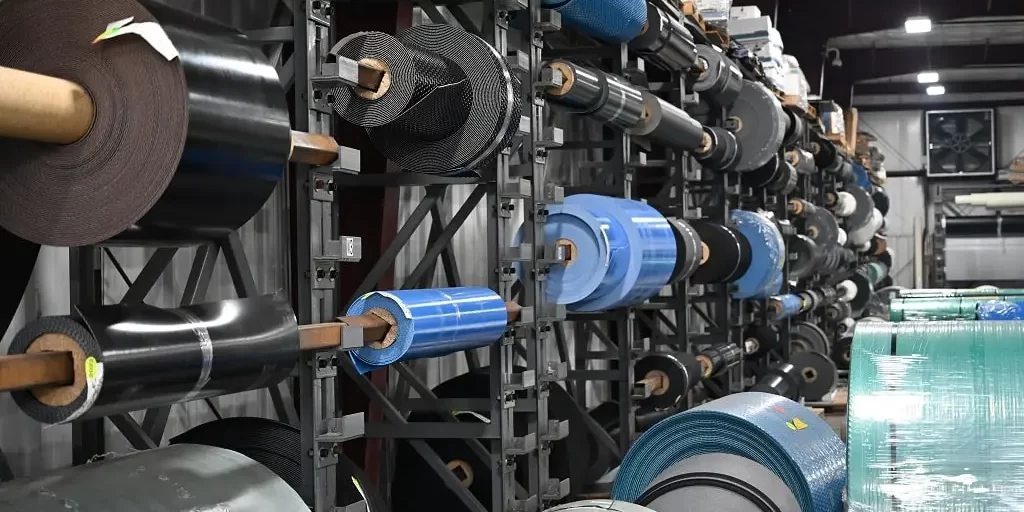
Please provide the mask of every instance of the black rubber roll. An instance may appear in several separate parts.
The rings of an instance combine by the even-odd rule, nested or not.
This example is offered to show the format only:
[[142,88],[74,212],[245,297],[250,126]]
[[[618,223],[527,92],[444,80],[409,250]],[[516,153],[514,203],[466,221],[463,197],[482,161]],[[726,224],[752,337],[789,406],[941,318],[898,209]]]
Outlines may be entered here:
[[829,352],[829,346],[828,337],[824,331],[816,325],[809,322],[798,322],[791,325],[791,352],[795,353],[799,351],[816,351],[827,355]]
[[724,171],[730,169],[737,159],[739,152],[738,142],[733,134],[727,130],[721,127],[708,127],[706,126],[702,128],[710,139],[710,149],[704,152],[695,152],[693,155],[697,162],[709,169],[717,171]]
[[802,394],[805,399],[811,401],[819,401],[834,391],[839,377],[836,365],[828,355],[815,351],[810,351],[793,354],[789,361],[797,370],[798,375],[803,379]]
[[890,199],[887,192],[884,187],[877,185],[873,187],[872,197],[875,203],[875,208],[879,210],[882,215],[887,215],[890,207]]
[[299,336],[295,315],[283,294],[244,299],[228,300],[176,309],[162,309],[143,304],[133,305],[79,306],[76,317],[47,317],[31,322],[16,335],[9,348],[9,354],[20,354],[42,350],[73,352],[75,379],[71,385],[11,393],[14,400],[27,415],[43,423],[61,423],[79,419],[87,419],[266,387],[279,382],[290,374],[298,358]]
[[742,72],[718,49],[707,45],[697,45],[698,61],[697,65],[702,69],[693,86],[693,90],[702,98],[720,106],[730,106],[736,101],[743,86]]
[[806,175],[810,175],[816,173],[817,169],[813,155],[803,149],[797,148],[787,150],[785,157],[787,162],[795,168],[799,174]]
[[712,378],[720,376],[739,363],[744,356],[744,352],[738,345],[730,343],[723,343],[704,349],[696,358],[701,364],[703,368],[703,373],[705,378]]
[[746,326],[743,332],[743,339],[744,349],[747,358],[752,359],[760,358],[779,347],[781,342],[780,333],[777,327],[773,325],[755,325]]
[[798,235],[790,237],[788,247],[788,258],[790,278],[798,280],[803,279],[814,274],[821,263],[824,256],[822,249],[818,244],[809,238],[803,235]]
[[744,174],[744,183],[756,188],[762,188],[774,193],[785,195],[794,191],[797,184],[797,180],[798,176],[795,170],[789,163],[775,155],[771,157],[767,164],[756,170]]
[[662,379],[663,383],[661,387],[652,392],[650,396],[639,401],[642,407],[654,409],[666,409],[674,407],[684,399],[689,391],[701,381],[703,374],[701,363],[690,353],[653,353],[648,354],[636,361],[634,368],[634,375],[637,380],[655,377]]
[[950,238],[969,238],[1011,236],[1019,236],[1024,235],[1024,215],[1002,216],[993,216],[955,217],[944,217],[942,223],[945,229],[945,237]]
[[838,370],[849,370],[850,368],[853,337],[850,335],[848,336],[843,336],[835,340],[832,349],[832,359]]
[[[261,208],[282,178],[290,153],[290,128],[286,99],[276,71],[259,49],[237,32],[184,12],[154,3],[131,0],[54,0],[43,3],[30,0],[6,0],[0,4],[0,62],[5,66],[70,80],[88,89],[95,106],[95,120],[89,133],[77,143],[62,146],[0,138],[0,225],[19,237],[44,245],[81,246],[116,239],[137,244],[187,243],[222,236],[241,227]],[[111,22],[133,16],[135,22],[159,22],[180,56],[170,62],[140,37],[132,35],[90,44]]]
[[849,303],[855,315],[858,314],[866,308],[874,293],[874,285],[865,273],[857,271],[848,279],[857,285],[857,293],[854,298]]
[[789,108],[782,109],[786,115],[786,128],[782,146],[789,148],[794,146],[802,140],[806,129],[806,122],[804,118]]
[[395,120],[404,113],[414,99],[414,94],[419,93],[419,100],[431,90],[430,84],[417,82],[421,79],[417,72],[417,61],[414,54],[392,35],[381,32],[360,32],[346,36],[331,49],[332,54],[357,61],[366,61],[382,64],[388,73],[386,81],[381,81],[388,84],[385,94],[379,96],[366,92],[358,92],[354,89],[343,86],[332,89],[330,93],[333,98],[332,106],[341,117],[363,127],[375,127],[382,126]]
[[[308,505],[314,503],[311,490],[302,489],[302,466],[304,462],[301,450],[301,433],[296,427],[270,419],[247,417],[236,417],[212,421],[193,428],[171,439],[170,444],[187,444],[211,446],[231,450],[246,456],[268,468],[297,492]],[[384,512],[388,511],[384,500],[365,473],[345,455],[337,453],[337,503],[343,506],[361,501],[365,498],[369,512]],[[352,483],[353,478],[359,483],[362,492]]]
[[712,452],[684,459],[658,475],[636,502],[658,512],[682,511],[694,508],[703,509],[713,509],[718,512],[800,512],[800,504],[785,482],[764,466],[748,458],[726,453]]
[[[547,64],[553,72],[563,74],[562,87],[546,89],[547,98],[554,104],[578,114],[588,115],[600,122],[619,129],[630,129],[638,125],[643,118],[645,102],[641,91],[621,78],[598,70],[586,67],[564,60],[555,60]],[[651,130],[657,128],[656,123],[652,123]]]
[[793,364],[787,362],[775,365],[748,390],[752,392],[762,392],[782,396],[794,400],[798,400],[801,396],[803,380],[797,369]]
[[674,283],[688,279],[699,267],[703,253],[702,244],[699,234],[686,220],[674,218],[668,218],[676,241],[676,264],[669,282]]
[[697,61],[697,49],[692,37],[689,32],[680,22],[648,2],[647,21],[644,26],[642,32],[629,43],[629,48],[642,56],[647,60],[665,69],[672,71],[686,71]]
[[812,131],[812,143],[810,147],[811,151],[814,157],[817,168],[826,173],[835,174],[843,164],[843,160],[837,148],[833,142]]
[[[367,128],[367,132],[376,147],[392,161],[408,170],[425,173],[450,174],[473,170],[493,159],[502,149],[508,146],[517,133],[522,109],[519,78],[511,70],[506,59],[482,39],[457,27],[442,23],[421,25],[402,30],[395,37],[421,61],[428,55],[433,64],[426,68],[433,76],[426,78],[417,64],[417,79],[438,85],[419,102],[410,105],[396,121],[382,126]],[[448,76],[438,76],[442,61],[448,71]],[[460,90],[460,95],[449,89]]]
[[749,241],[736,230],[730,227],[702,220],[697,220],[690,223],[700,236],[702,242],[708,249],[707,261],[701,264],[691,278],[692,284],[728,283],[740,278],[750,266],[751,256],[751,249]]
[[830,320],[835,321],[850,317],[852,316],[852,309],[849,303],[843,302],[828,304],[825,310],[825,316]]
[[[642,113],[640,121],[631,127],[627,127],[627,132],[634,136],[643,137],[653,142],[663,146],[681,151],[694,151],[703,147],[705,142],[705,133],[702,125],[692,118],[684,111],[649,92],[644,91],[642,95]],[[613,89],[608,97],[612,99]]]
[[737,98],[729,107],[726,127],[736,135],[740,150],[740,155],[734,168],[737,172],[752,172],[767,164],[772,157],[777,155],[782,147],[786,126],[786,115],[776,96],[762,84],[743,79],[743,86]]
[[839,226],[835,217],[831,212],[824,208],[817,208],[815,212],[798,220],[797,227],[811,239],[824,249],[834,248],[838,245],[839,237]]
[[843,189],[852,195],[856,201],[856,207],[853,213],[846,220],[847,231],[850,232],[857,230],[870,222],[875,207],[874,202],[870,194],[864,188],[854,185],[849,185]]

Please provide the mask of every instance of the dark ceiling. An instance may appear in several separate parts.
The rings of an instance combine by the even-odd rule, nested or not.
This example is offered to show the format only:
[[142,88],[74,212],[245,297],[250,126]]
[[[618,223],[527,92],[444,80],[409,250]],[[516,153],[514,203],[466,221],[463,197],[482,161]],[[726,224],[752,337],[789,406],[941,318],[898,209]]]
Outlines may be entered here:
[[[852,97],[872,96],[875,103],[884,103],[888,95],[896,103],[905,103],[908,97],[923,96],[925,86],[906,76],[929,70],[957,73],[955,83],[943,83],[949,93],[976,95],[982,101],[986,94],[1024,92],[1019,74],[1002,72],[995,81],[992,73],[980,72],[995,68],[1024,70],[1024,0],[735,0],[734,5],[757,5],[765,15],[773,16],[785,42],[786,52],[797,57],[814,93],[818,91],[824,62],[825,83],[823,96],[848,106]],[[933,30],[927,34],[906,34],[903,27],[906,19],[913,16],[927,16],[932,20]],[[823,59],[825,48],[836,48],[840,58],[834,59],[837,51],[831,51],[827,59]],[[976,82],[966,70],[979,70]],[[834,60],[841,60],[842,66],[832,65]]]

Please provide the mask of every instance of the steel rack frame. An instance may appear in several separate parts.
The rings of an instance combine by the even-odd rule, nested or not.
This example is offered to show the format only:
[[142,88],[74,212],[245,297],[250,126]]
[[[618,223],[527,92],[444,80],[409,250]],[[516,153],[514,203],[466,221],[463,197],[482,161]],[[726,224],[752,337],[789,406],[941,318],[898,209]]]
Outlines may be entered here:
[[[616,460],[620,460],[634,439],[635,411],[633,403],[636,392],[633,375],[633,359],[637,350],[636,329],[636,311],[632,308],[620,308],[600,313],[569,313],[565,319],[573,323],[573,365],[568,371],[567,389],[574,400],[575,410],[570,412],[569,429],[569,446],[572,453],[588,451],[587,435],[593,436]],[[647,164],[646,155],[638,151],[625,132],[603,127],[601,140],[582,140],[564,141],[556,150],[602,150],[604,159],[582,162],[580,168],[594,171],[593,179],[587,184],[577,183],[565,187],[565,194],[591,193],[632,199],[635,171]],[[605,61],[608,70],[629,80],[631,75],[642,73],[642,67],[629,60],[626,44],[603,46],[584,37],[584,45],[547,51],[550,56],[591,61],[597,59]],[[612,384],[611,398],[618,401],[619,437],[614,439],[588,415],[586,400],[587,382],[604,381]],[[570,496],[579,497],[590,489],[582,465],[570,464]],[[570,359],[564,323],[555,325],[555,335],[560,356],[566,364]],[[588,370],[590,361],[604,361],[611,368],[604,370]],[[605,347],[601,350],[591,351],[588,342],[594,337]],[[600,321],[607,321],[607,327],[600,325]]]
[[[158,282],[180,249],[176,246],[157,249],[134,280],[130,278],[109,248],[98,246],[87,246],[72,249],[70,263],[72,306],[103,304],[103,275],[102,258],[107,258],[128,288],[119,303],[126,304],[141,303]],[[222,252],[238,298],[254,297],[259,294],[238,234],[233,232],[227,238],[199,246],[194,257],[189,276],[180,301],[181,306],[201,303],[205,299],[213,272],[219,257]],[[128,412],[107,417],[136,450],[157,448],[162,442],[172,405],[148,409],[140,425]],[[74,465],[83,464],[105,454],[104,418],[72,422],[72,461]],[[299,418],[290,402],[291,390],[284,383],[267,388],[280,421],[296,425]],[[213,399],[207,398],[205,402],[214,416],[220,420],[222,416]]]
[[[399,172],[357,174],[338,169],[300,172],[293,180],[293,221],[298,255],[293,262],[300,318],[311,321],[336,316],[350,299],[390,284],[388,275],[396,257],[428,215],[433,219],[428,244],[421,260],[404,280],[404,287],[426,286],[433,280],[439,257],[449,286],[461,286],[462,279],[451,241],[479,203],[487,205],[488,260],[493,271],[488,284],[506,300],[513,300],[513,287],[519,278],[527,283],[518,299],[523,311],[502,340],[489,348],[491,394],[496,400],[438,399],[405,362],[393,365],[399,390],[415,389],[421,398],[412,401],[382,392],[378,381],[357,373],[347,357],[340,357],[337,366],[371,402],[371,415],[364,432],[368,439],[406,440],[470,511],[534,512],[568,494],[568,481],[554,481],[547,476],[549,443],[567,436],[568,424],[547,419],[547,386],[565,377],[565,366],[545,359],[553,322],[564,316],[564,310],[544,302],[545,266],[554,261],[553,248],[532,243],[542,232],[548,204],[562,200],[562,191],[546,182],[546,152],[561,138],[542,127],[543,99],[533,93],[539,78],[544,31],[550,28],[550,12],[541,10],[541,0],[484,0],[483,30],[478,30],[457,2],[444,2],[447,11],[456,22],[485,39],[507,58],[523,81],[523,114],[516,143],[498,156],[492,168],[482,170],[480,178],[453,178]],[[318,243],[345,218],[361,213],[346,196],[350,191],[402,187],[425,187],[425,195],[389,243],[384,235],[379,254],[372,254],[373,266],[356,282],[344,267],[326,267],[326,281],[317,265]],[[339,37],[339,17],[348,17],[346,4],[298,0],[305,3],[306,12],[333,8],[319,16],[296,12],[296,20],[317,31],[317,36],[295,32],[296,63],[303,61],[299,53],[306,49],[306,66],[295,66],[297,111],[310,110],[310,128],[320,126],[320,133],[329,133],[331,113],[309,82],[320,71],[327,45]],[[491,469],[493,503],[480,504],[424,440],[432,438],[462,438]],[[452,185],[473,185],[472,193],[447,222],[446,190]],[[456,402],[460,409],[490,413],[489,424],[460,423],[449,413]],[[407,422],[405,412],[412,409],[439,412],[447,421],[437,423]],[[434,2],[421,0],[416,3],[433,23],[452,22]],[[517,208],[525,212],[523,245],[509,246]],[[513,414],[528,414],[529,431],[517,437],[513,431]],[[516,480],[516,465],[527,463],[529,479],[521,485]],[[466,352],[468,367],[476,369],[480,364],[474,352]],[[525,372],[512,372],[518,354],[525,360]],[[382,159],[373,160],[379,169],[367,169],[364,155],[363,170],[384,171]],[[520,262],[529,275],[517,276],[515,264]],[[361,150],[374,152],[365,141],[354,141]],[[408,25],[407,14],[399,14],[398,26]],[[328,374],[335,367],[333,358],[326,363]],[[312,220],[311,238],[304,236]],[[345,291],[341,285],[345,281],[352,285]],[[323,370],[324,361],[312,366]],[[324,204],[315,204],[318,194]],[[508,30],[514,22],[519,30]]]

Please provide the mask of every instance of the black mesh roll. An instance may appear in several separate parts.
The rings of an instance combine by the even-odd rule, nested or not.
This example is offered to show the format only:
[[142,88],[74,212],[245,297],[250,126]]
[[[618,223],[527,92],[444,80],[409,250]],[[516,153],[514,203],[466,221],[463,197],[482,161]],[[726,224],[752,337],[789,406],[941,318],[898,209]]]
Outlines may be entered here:
[[520,83],[503,56],[481,39],[459,28],[444,24],[427,24],[403,30],[394,37],[375,33],[345,39],[332,49],[332,53],[357,60],[374,59],[386,63],[390,73],[391,87],[400,86],[393,98],[389,89],[379,98],[372,98],[346,87],[334,92],[335,110],[349,122],[364,127],[376,147],[392,161],[410,171],[439,174],[451,174],[474,170],[492,160],[501,149],[508,146],[517,132],[521,113]]

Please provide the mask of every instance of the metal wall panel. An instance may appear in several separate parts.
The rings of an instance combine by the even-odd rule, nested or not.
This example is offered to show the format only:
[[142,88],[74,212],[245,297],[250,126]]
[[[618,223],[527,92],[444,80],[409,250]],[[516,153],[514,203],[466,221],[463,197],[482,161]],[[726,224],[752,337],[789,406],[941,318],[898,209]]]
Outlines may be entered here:
[[1024,268],[1021,264],[1021,254],[1024,254],[1024,238],[981,239],[965,238],[963,239],[947,239],[946,254],[947,263],[945,269],[947,280],[958,281],[990,282],[995,281],[1019,281],[1024,279]]
[[859,114],[859,130],[873,134],[879,139],[875,144],[886,157],[884,167],[888,170],[917,170],[923,168],[925,162],[923,112],[919,110],[907,111],[863,112]]
[[996,152],[998,169],[1007,169],[1015,157],[1024,156],[1024,106],[996,108]]

